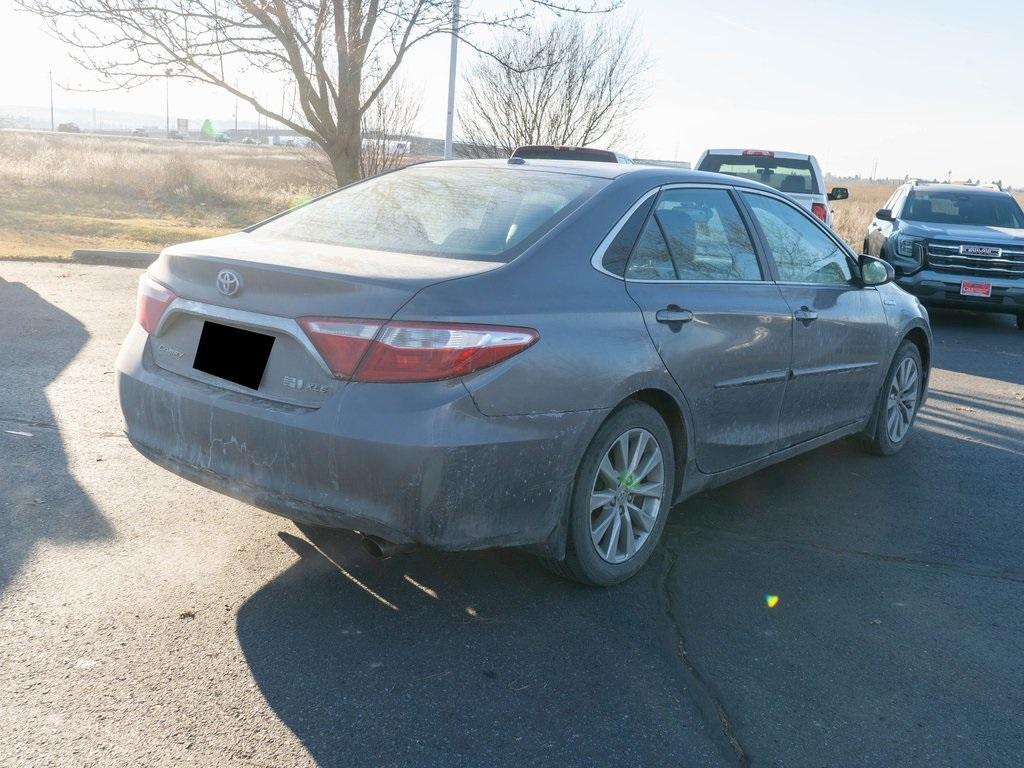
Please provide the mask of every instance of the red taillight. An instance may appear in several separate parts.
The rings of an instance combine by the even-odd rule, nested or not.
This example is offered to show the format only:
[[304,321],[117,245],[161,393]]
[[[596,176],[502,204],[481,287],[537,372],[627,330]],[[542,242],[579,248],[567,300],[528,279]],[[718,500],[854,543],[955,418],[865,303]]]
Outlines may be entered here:
[[314,345],[323,357],[333,374],[340,378],[348,378],[352,376],[369,346],[381,327],[381,321],[332,318],[303,318],[298,321]]
[[811,207],[811,212],[823,222],[827,221],[828,210],[826,205],[821,203],[813,203]]
[[531,346],[540,336],[532,329],[497,326],[397,321],[383,324],[376,321],[322,318],[308,318],[299,321],[336,376],[366,382],[411,382],[436,381],[464,376],[507,359]]
[[160,320],[167,308],[177,297],[173,292],[150,278],[145,272],[139,279],[137,302],[137,321],[148,333],[152,334],[159,324]]
[[774,158],[774,151],[746,149],[748,150],[743,150],[742,155],[745,156],[759,157]]

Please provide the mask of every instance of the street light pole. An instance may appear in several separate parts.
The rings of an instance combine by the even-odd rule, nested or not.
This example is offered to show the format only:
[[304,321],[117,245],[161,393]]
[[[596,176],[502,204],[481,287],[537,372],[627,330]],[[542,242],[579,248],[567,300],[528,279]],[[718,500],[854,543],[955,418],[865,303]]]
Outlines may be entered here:
[[53,89],[52,70],[51,68],[49,71],[49,84],[50,106],[51,132],[55,130],[54,109]]
[[169,84],[171,73],[170,67],[165,72],[166,77],[165,82],[165,106],[166,110],[165,129],[165,138],[170,138],[169,103]]
[[453,158],[453,131],[455,107],[455,93],[456,79],[460,0],[453,0],[452,26],[450,64],[446,132],[444,150],[444,159],[449,160]]

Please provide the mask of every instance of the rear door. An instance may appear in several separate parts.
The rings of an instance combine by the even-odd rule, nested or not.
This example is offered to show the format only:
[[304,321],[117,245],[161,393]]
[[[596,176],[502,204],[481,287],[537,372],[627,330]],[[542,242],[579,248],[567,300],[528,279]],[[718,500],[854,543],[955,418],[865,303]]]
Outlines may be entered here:
[[745,190],[741,197],[746,201],[770,252],[779,287],[794,314],[792,363],[779,425],[780,448],[786,448],[856,421],[869,414],[879,390],[889,329],[877,288],[861,288],[852,273],[847,250],[823,225],[787,200],[772,195]]
[[627,291],[642,309],[649,332],[667,368],[686,397],[693,414],[697,464],[706,473],[722,471],[768,455],[775,448],[791,349],[792,314],[778,287],[767,279],[734,192],[726,186],[678,185],[661,191],[640,233],[625,270]]

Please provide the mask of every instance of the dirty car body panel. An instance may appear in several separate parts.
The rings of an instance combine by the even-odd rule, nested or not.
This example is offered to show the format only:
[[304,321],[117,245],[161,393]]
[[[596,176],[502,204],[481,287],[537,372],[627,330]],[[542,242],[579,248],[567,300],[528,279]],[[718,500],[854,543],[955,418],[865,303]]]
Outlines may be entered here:
[[[802,398],[800,408],[814,407],[793,379],[795,321],[791,286],[779,279],[770,248],[738,189],[783,197],[755,183],[716,174],[600,163],[462,161],[419,166],[370,181],[391,196],[416,193],[390,222],[349,218],[355,231],[384,227],[383,244],[332,239],[331,218],[356,185],[246,232],[167,248],[145,276],[158,310],[142,309],[117,358],[118,387],[128,438],[148,459],[191,480],[294,520],[357,530],[393,541],[445,549],[524,545],[556,558],[565,548],[566,510],[583,454],[605,420],[630,398],[656,403],[677,442],[676,499],[870,425],[874,402],[856,377],[837,376],[832,397],[847,395],[850,416],[837,428],[830,403],[807,415],[799,444],[784,439],[779,427],[790,396]],[[607,268],[603,259],[614,239],[625,240],[627,219],[654,221],[637,205],[680,185],[725,191],[744,226],[757,276],[745,284],[706,280],[642,281]],[[369,353],[344,376],[315,331],[335,318],[358,327],[353,338],[375,346],[394,327],[395,339],[450,327],[452,337],[481,328],[527,340],[512,354],[459,375],[401,381],[404,347],[375,375],[365,375]],[[882,286],[893,305],[870,315],[852,351],[881,377],[902,339],[915,327],[929,340],[926,315],[912,298],[890,285]],[[250,334],[268,350],[256,385],[222,377],[218,365],[199,364],[207,335],[224,330]],[[692,311],[693,322],[662,323],[658,309],[672,305]],[[692,212],[686,197],[665,206],[666,218]],[[206,352],[230,362],[236,350],[222,345]],[[864,288],[864,302],[877,303],[880,289]],[[719,220],[699,219],[697,235]],[[488,203],[490,186],[506,191]]]

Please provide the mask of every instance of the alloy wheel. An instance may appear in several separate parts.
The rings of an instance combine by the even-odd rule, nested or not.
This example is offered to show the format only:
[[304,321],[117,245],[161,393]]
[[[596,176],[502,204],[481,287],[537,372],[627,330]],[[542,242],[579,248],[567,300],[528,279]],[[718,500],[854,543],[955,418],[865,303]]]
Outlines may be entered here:
[[643,546],[654,529],[657,518],[661,510],[664,487],[664,461],[661,449],[655,437],[646,429],[636,428],[626,431],[614,440],[599,464],[590,500],[592,541],[600,557],[611,564],[623,563],[633,557]]
[[889,440],[894,444],[900,443],[905,437],[911,426],[919,397],[920,377],[917,362],[911,357],[906,357],[899,364],[893,377],[888,395],[886,415],[886,427]]

